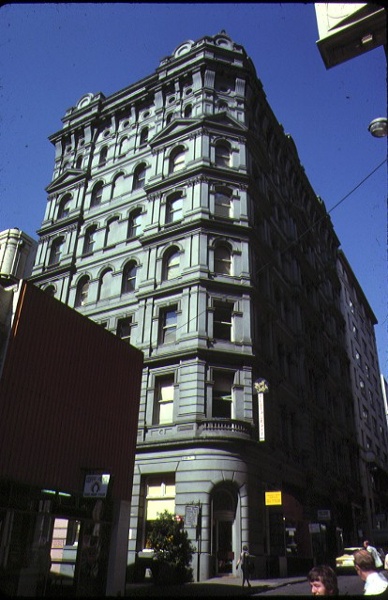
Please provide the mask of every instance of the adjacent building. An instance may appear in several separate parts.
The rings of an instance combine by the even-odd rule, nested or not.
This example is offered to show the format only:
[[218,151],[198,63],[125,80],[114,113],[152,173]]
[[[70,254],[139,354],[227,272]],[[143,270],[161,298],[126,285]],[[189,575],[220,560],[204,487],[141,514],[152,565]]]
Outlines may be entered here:
[[3,285],[12,284],[24,278],[28,278],[31,274],[37,247],[37,242],[25,233],[17,228],[12,228],[0,232],[0,280]]
[[377,320],[344,254],[341,250],[338,255],[338,270],[342,286],[342,308],[346,323],[346,336],[353,393],[357,435],[359,450],[361,482],[364,497],[363,506],[364,516],[362,528],[366,538],[372,537],[374,542],[385,546],[388,539],[387,513],[388,505],[388,434],[382,384],[379,369],[374,328]]
[[258,575],[303,572],[313,561],[332,560],[343,542],[355,545],[364,516],[352,387],[346,344],[346,324],[341,309],[341,282],[337,272],[338,240],[322,199],[315,194],[301,165],[295,144],[274,116],[254,67],[243,48],[222,31],[218,35],[181,43],[148,77],[106,98],[102,93],[87,93],[63,116],[63,128],[49,137],[55,148],[55,163],[31,281],[140,350],[144,356],[128,555],[131,564],[148,545],[148,534],[158,513],[166,509],[183,517],[197,551],[193,565],[199,579],[233,571],[242,544],[249,543]]
[[119,339],[29,282],[21,280],[11,285],[0,286],[0,429],[0,591],[3,596],[44,596],[51,586],[50,596],[61,595],[67,581],[77,596],[124,595],[127,558],[127,543],[136,441],[143,353]]

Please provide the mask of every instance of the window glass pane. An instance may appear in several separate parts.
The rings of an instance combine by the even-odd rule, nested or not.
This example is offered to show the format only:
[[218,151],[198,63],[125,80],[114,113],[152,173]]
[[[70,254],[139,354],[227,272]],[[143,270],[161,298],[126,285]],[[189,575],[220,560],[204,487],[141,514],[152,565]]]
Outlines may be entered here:
[[106,246],[113,245],[118,242],[118,239],[119,219],[118,218],[109,222],[107,228],[106,242]]
[[143,187],[144,187],[145,183],[146,171],[145,165],[141,165],[135,170],[133,184],[133,189],[139,189]]
[[172,154],[170,160],[170,172],[175,172],[180,170],[184,168],[185,164],[185,153],[184,149],[179,149],[179,150]]
[[59,239],[53,241],[50,254],[49,261],[49,265],[51,265],[59,263],[61,255],[63,243],[63,238],[59,238]]
[[61,201],[59,207],[58,214],[58,218],[61,219],[67,217],[69,213],[71,197],[70,195],[66,195]]
[[231,304],[223,303],[215,304],[214,316],[213,325],[213,329],[214,337],[218,339],[226,340],[231,341],[232,319],[232,312],[233,308]]
[[215,213],[219,216],[229,218],[231,215],[231,198],[224,193],[216,192],[215,197]]
[[175,307],[172,309],[168,309],[161,312],[162,331],[161,332],[161,342],[164,343],[174,342],[176,339],[176,332],[177,318],[176,309]]
[[83,277],[79,282],[77,288],[75,306],[77,307],[85,305],[87,301],[89,289],[89,278],[87,277]]
[[174,385],[166,384],[165,384],[161,386],[160,393],[160,402],[168,402],[173,401],[174,395]]
[[225,144],[218,144],[215,149],[216,161],[216,165],[220,166],[224,166],[228,167],[230,164],[230,152],[229,147]]
[[212,418],[231,418],[232,402],[232,394],[233,374],[223,373],[214,373],[213,397],[212,400]]
[[169,256],[167,260],[166,267],[166,279],[169,280],[175,278],[179,276],[179,252],[176,252]]
[[124,137],[121,141],[120,143],[119,154],[124,154],[128,152],[129,148],[129,139],[126,137]]
[[161,514],[166,510],[171,513],[175,515],[175,499],[160,499],[156,500],[147,500],[147,520],[154,520],[158,518],[159,514]]
[[118,175],[114,181],[113,190],[113,196],[116,197],[122,195],[125,191],[125,182],[124,175]]
[[122,288],[122,293],[130,292],[134,291],[136,286],[137,266],[135,263],[129,263],[124,270]]
[[107,160],[108,147],[106,146],[105,146],[101,149],[99,157],[99,166],[103,166],[106,164]]
[[92,206],[96,206],[100,204],[102,200],[102,193],[103,189],[101,183],[95,185],[92,192],[91,205]]
[[182,218],[182,197],[176,197],[167,200],[167,207],[166,222],[169,223],[176,221]]
[[88,228],[85,234],[83,253],[83,254],[92,253],[93,251],[94,244],[95,240],[94,241],[94,236],[96,232],[96,226],[95,226]]
[[143,145],[147,143],[148,139],[148,131],[149,133],[148,127],[146,127],[141,131],[140,140],[140,145]]
[[131,330],[132,318],[128,317],[130,318],[124,318],[119,320],[117,326],[117,334],[119,338],[129,343],[130,342]]
[[222,274],[231,274],[231,254],[229,249],[223,246],[219,246],[215,249],[215,253],[214,264],[215,272]]
[[174,381],[172,377],[164,378],[156,384],[156,392],[154,410],[154,423],[159,424],[172,423],[173,419],[173,411],[174,389]]
[[141,224],[142,216],[140,211],[136,211],[130,215],[129,219],[128,234],[128,238],[132,238],[138,236],[140,232],[140,228]]
[[112,293],[113,274],[112,271],[108,271],[102,275],[100,282],[100,290],[99,299],[104,299],[110,297]]

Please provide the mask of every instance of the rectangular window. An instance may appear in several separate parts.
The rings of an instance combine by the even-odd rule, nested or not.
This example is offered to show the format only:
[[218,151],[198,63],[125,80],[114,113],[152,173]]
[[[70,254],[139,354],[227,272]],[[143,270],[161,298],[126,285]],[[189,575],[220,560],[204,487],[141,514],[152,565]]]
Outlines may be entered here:
[[214,372],[213,379],[214,377],[212,404],[212,418],[226,418],[230,419],[232,416],[232,389],[234,374],[222,372]]
[[232,320],[233,304],[227,302],[215,301],[214,304],[213,332],[213,336],[215,339],[231,341],[232,339]]
[[174,387],[174,380],[173,376],[169,376],[156,379],[155,393],[154,416],[154,424],[169,424],[173,422]]
[[173,306],[164,309],[160,311],[160,337],[159,335],[160,343],[163,344],[172,343],[176,341],[177,315],[177,307]]
[[161,475],[149,477],[146,482],[146,487],[145,491],[146,497],[146,516],[145,547],[150,549],[150,543],[146,541],[153,528],[154,521],[166,510],[171,514],[175,514],[175,499],[176,493],[175,478],[173,474],[163,474]]
[[131,330],[132,322],[132,317],[126,317],[128,318],[123,318],[118,320],[117,325],[117,336],[122,340],[128,342],[126,343],[130,343]]

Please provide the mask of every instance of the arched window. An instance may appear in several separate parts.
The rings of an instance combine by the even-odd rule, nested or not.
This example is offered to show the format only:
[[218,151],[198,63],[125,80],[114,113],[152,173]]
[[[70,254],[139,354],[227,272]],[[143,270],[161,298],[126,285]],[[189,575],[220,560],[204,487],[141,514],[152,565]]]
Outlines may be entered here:
[[163,269],[162,276],[163,280],[170,280],[175,278],[179,276],[180,266],[180,254],[179,249],[175,247],[165,254],[163,262]]
[[81,169],[83,164],[83,155],[79,155],[77,158],[76,163],[76,167],[77,169]]
[[61,237],[54,239],[52,243],[51,248],[49,260],[49,264],[50,266],[58,264],[60,261],[62,251],[64,242],[64,237],[61,236]]
[[44,287],[44,292],[50,296],[54,298],[56,290],[54,285],[50,285],[45,288]]
[[140,232],[142,213],[141,209],[137,209],[131,213],[129,217],[128,226],[128,236],[127,234],[128,239],[131,239],[138,236]]
[[226,167],[230,167],[231,157],[231,152],[229,144],[225,142],[217,142],[215,149],[215,161],[217,166]]
[[170,223],[178,221],[182,218],[182,193],[178,192],[167,197],[166,204],[166,223]]
[[70,203],[72,198],[71,194],[66,194],[61,200],[59,204],[58,213],[58,219],[62,219],[67,217],[69,213],[70,207]]
[[232,264],[231,257],[231,251],[229,247],[225,245],[217,245],[214,251],[214,270],[216,273],[230,275],[231,273],[231,268]]
[[191,104],[187,104],[185,107],[184,112],[184,117],[186,118],[190,118],[192,115],[192,106]]
[[79,281],[77,286],[75,302],[75,307],[83,306],[86,304],[88,297],[90,280],[89,276],[85,275]]
[[95,225],[91,225],[93,226],[88,227],[85,233],[83,249],[83,254],[91,254],[93,251],[93,249],[95,241],[95,234],[97,230],[97,226]]
[[119,155],[123,155],[127,153],[129,149],[129,138],[125,136],[121,139],[119,149]]
[[103,187],[103,183],[100,181],[95,184],[95,185],[92,191],[91,202],[91,207],[97,206],[101,203],[102,199]]
[[109,298],[112,294],[113,273],[112,269],[106,269],[102,274],[100,278],[99,285],[98,296],[98,300]]
[[184,168],[185,164],[185,150],[183,146],[179,146],[172,151],[170,156],[169,165],[169,173],[173,173],[180,170]]
[[216,188],[215,193],[215,215],[228,218],[232,216],[231,215],[232,204],[231,197],[231,191],[226,188]]
[[146,168],[146,167],[145,163],[141,163],[141,164],[137,166],[134,172],[133,181],[133,190],[135,190],[143,188],[145,184]]
[[166,118],[166,125],[170,124],[172,120],[173,116],[173,113],[172,112],[168,114]]
[[141,131],[140,136],[140,146],[143,146],[147,144],[148,140],[149,133],[149,129],[148,127],[144,127]]
[[109,146],[103,146],[100,151],[99,158],[99,165],[100,167],[105,165],[107,161],[108,147]]
[[217,107],[219,112],[226,111],[228,110],[228,104],[224,101],[219,101]]
[[135,291],[136,286],[137,268],[137,264],[133,261],[129,261],[125,266],[123,271],[122,288],[122,294],[131,292]]
[[105,245],[106,247],[109,246],[115,245],[117,243],[118,239],[119,217],[115,217],[108,221],[106,230]]
[[121,195],[125,192],[125,180],[124,175],[120,172],[115,178],[113,182],[112,197],[117,197]]

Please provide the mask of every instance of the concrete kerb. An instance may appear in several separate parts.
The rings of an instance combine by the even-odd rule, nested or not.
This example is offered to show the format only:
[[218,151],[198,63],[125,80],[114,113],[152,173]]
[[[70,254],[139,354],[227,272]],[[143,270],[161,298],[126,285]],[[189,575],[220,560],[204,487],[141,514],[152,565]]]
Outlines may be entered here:
[[179,596],[191,597],[206,596],[245,596],[260,593],[270,589],[275,589],[292,584],[307,581],[305,576],[270,579],[263,579],[251,580],[251,587],[246,586],[242,587],[242,581],[240,576],[228,576],[226,577],[217,577],[201,582],[194,582],[180,585],[158,586],[150,582],[139,584],[128,584],[126,587],[126,596],[168,597]]

